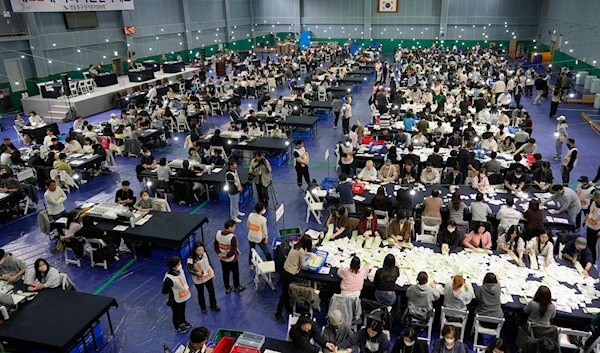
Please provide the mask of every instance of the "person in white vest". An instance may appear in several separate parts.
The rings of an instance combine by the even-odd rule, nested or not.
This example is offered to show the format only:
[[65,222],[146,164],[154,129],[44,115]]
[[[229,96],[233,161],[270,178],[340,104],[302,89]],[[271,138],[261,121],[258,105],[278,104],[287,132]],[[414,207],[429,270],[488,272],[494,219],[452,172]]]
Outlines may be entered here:
[[593,259],[594,265],[597,261],[597,241],[600,236],[600,190],[596,190],[591,196],[591,202],[589,212],[584,220],[583,224],[587,229],[587,239],[589,247],[592,252]]
[[[578,180],[578,184],[576,188],[576,192],[578,197],[580,201],[581,206],[584,220],[589,212],[591,201],[592,194],[597,190],[594,185],[589,182],[589,178],[586,176],[581,176]],[[576,228],[579,229],[581,225],[581,212],[576,219]]]
[[249,269],[255,269],[251,261],[252,257],[251,250],[258,246],[264,254],[267,262],[272,260],[268,245],[268,239],[269,241],[267,226],[267,219],[263,216],[266,212],[265,204],[259,202],[254,206],[254,211],[248,217],[248,227],[249,255]]
[[237,217],[241,216],[245,216],[245,214],[239,211],[239,202],[240,194],[243,190],[237,170],[237,165],[235,161],[230,161],[228,164],[228,170],[226,173],[226,182],[227,182],[225,190],[228,191],[229,196],[230,200],[230,215],[231,219],[237,223],[243,222]]
[[549,209],[548,212],[552,214],[558,214],[562,212],[567,212],[569,217],[574,222],[581,211],[581,207],[579,199],[575,191],[565,186],[558,184],[552,185],[551,191],[553,195],[545,201],[540,204],[541,209],[545,204],[558,199],[560,203],[560,209]]
[[310,179],[308,167],[309,163],[309,155],[304,147],[303,140],[300,139],[295,141],[295,148],[293,152],[295,171],[296,169],[298,187],[300,192],[304,191],[302,187],[302,177],[306,181],[307,189],[310,184]]
[[171,307],[172,311],[172,321],[176,332],[185,333],[192,325],[186,321],[185,316],[186,301],[190,299],[191,295],[189,286],[182,267],[181,258],[174,256],[167,261],[168,272],[164,275],[162,293],[168,296],[167,305]]
[[562,166],[561,164],[560,168],[563,184],[568,185],[570,178],[570,172],[576,167],[578,158],[578,150],[575,146],[575,139],[568,137],[567,144],[568,149],[563,159]]
[[[233,233],[236,228],[236,221],[229,219],[224,222],[224,229],[218,231],[214,241],[214,251],[218,254],[222,267],[224,286],[226,290],[226,295],[233,291],[237,292],[242,291],[246,288],[240,284],[239,277],[238,257],[239,253],[237,237]],[[233,276],[233,288],[230,284],[229,279],[231,273]]]
[[347,101],[346,100],[342,107],[342,124],[344,137],[348,135],[350,131],[350,120],[352,117],[352,109],[351,102]]
[[203,242],[196,242],[193,247],[191,255],[187,261],[187,269],[192,276],[193,281],[198,292],[198,300],[202,313],[206,314],[208,313],[205,300],[204,287],[208,290],[210,309],[214,311],[220,311],[220,309],[217,305],[213,281],[215,277],[214,271],[210,263],[210,259],[205,251],[205,247]]

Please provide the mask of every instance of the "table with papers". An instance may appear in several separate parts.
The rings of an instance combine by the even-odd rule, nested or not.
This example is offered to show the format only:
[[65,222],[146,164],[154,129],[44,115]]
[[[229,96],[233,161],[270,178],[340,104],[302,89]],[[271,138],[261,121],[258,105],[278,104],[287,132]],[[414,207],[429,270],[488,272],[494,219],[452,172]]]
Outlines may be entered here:
[[[592,267],[589,277],[585,278],[571,265],[567,261],[556,259],[546,268],[532,269],[528,253],[522,258],[526,266],[521,267],[506,253],[502,254],[498,252],[477,253],[459,248],[449,254],[442,254],[438,245],[420,243],[408,244],[404,247],[389,244],[387,240],[383,240],[384,247],[380,247],[375,243],[370,243],[359,236],[352,239],[346,238],[322,242],[318,249],[328,252],[327,264],[320,273],[313,273],[302,270],[296,277],[319,282],[340,283],[341,279],[337,275],[337,268],[349,267],[352,256],[358,256],[364,264],[369,261],[371,268],[365,282],[365,288],[372,290],[376,270],[381,267],[386,254],[394,254],[400,271],[400,276],[396,282],[396,292],[405,292],[409,285],[416,283],[417,274],[422,270],[428,273],[430,281],[435,281],[439,290],[443,289],[442,284],[448,283],[455,274],[461,274],[473,287],[476,292],[487,272],[495,273],[502,288],[501,304],[505,310],[520,310],[530,301],[540,285],[546,285],[551,289],[553,300],[557,308],[557,318],[568,320],[591,320],[594,314],[600,311],[600,288],[597,270]],[[540,264],[544,264],[544,258],[532,261]]]

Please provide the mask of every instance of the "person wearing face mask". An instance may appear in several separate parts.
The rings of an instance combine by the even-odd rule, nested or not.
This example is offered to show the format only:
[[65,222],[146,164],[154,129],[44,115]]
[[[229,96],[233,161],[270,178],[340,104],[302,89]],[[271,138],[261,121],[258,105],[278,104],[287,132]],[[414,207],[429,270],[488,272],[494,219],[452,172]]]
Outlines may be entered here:
[[[509,348],[506,342],[501,338],[494,338],[486,348],[484,353],[509,353]],[[542,353],[544,352],[538,351],[538,353]]]
[[28,291],[39,291],[46,288],[58,288],[61,284],[61,279],[60,274],[57,269],[49,265],[45,259],[40,258],[35,261],[33,270],[30,274],[28,282]]
[[318,331],[315,323],[308,314],[302,314],[295,325],[290,328],[289,335],[291,342],[307,353],[323,353],[323,350],[311,343],[311,339],[320,346],[327,348],[331,351],[335,351],[335,345],[332,343],[325,340]]
[[171,307],[172,311],[172,321],[176,332],[185,333],[192,326],[186,321],[185,314],[186,301],[190,299],[191,295],[189,286],[184,272],[182,268],[181,258],[174,256],[167,261],[168,270],[165,274],[163,281],[162,293],[168,296],[167,305]]
[[205,251],[205,247],[203,242],[196,242],[193,247],[191,255],[187,261],[187,269],[192,276],[193,281],[198,292],[198,300],[202,313],[207,314],[204,291],[204,286],[208,290],[210,309],[214,311],[220,311],[220,308],[217,306],[213,280],[215,278],[214,271],[210,263],[210,259]]
[[254,211],[248,217],[248,222],[247,220],[248,228],[249,253],[249,266],[251,270],[255,268],[251,262],[252,254],[251,250],[257,246],[261,249],[265,256],[267,262],[272,260],[268,245],[268,240],[267,219],[263,216],[266,212],[265,204],[259,202],[254,206]]
[[[335,310],[328,314],[328,323],[323,329],[323,337],[326,341],[331,343],[336,346],[340,344],[350,337],[352,331],[349,325],[345,322],[344,322],[342,314],[340,310]],[[327,348],[323,348],[323,353],[331,353],[332,351]],[[364,281],[364,275],[362,280]]]
[[545,230],[542,230],[540,235],[532,239],[527,243],[526,248],[530,255],[531,256],[541,256],[545,257],[545,262],[544,266],[547,267],[553,262],[554,252],[553,247],[553,243],[549,240],[549,236]]
[[340,350],[345,348],[345,353],[352,353],[353,351],[352,347],[358,346],[358,352],[365,353],[389,353],[391,346],[386,334],[382,333],[383,329],[382,323],[372,320],[367,327],[359,330],[338,346],[338,352],[344,352]]
[[425,341],[418,340],[418,334],[414,328],[409,327],[405,329],[401,337],[397,337],[394,345],[390,353],[428,353],[428,349]]
[[462,342],[458,341],[459,333],[455,326],[447,324],[442,328],[441,337],[434,344],[433,348],[432,353],[468,353],[468,349],[466,345]]
[[580,236],[574,240],[569,241],[565,246],[562,252],[564,259],[569,261],[576,267],[580,266],[582,270],[581,273],[585,278],[589,276],[588,272],[592,266],[594,261],[591,250],[588,247],[586,238]]
[[463,236],[461,232],[457,228],[457,223],[453,220],[449,220],[446,227],[438,234],[437,241],[437,245],[444,249],[446,245],[449,251],[454,251],[461,246],[460,242]]
[[191,331],[190,338],[186,346],[182,346],[174,353],[206,353],[207,349],[206,344],[209,338],[210,334],[209,330],[205,326],[195,328]]
[[597,252],[596,247],[597,241],[600,236],[600,190],[596,190],[591,196],[590,202],[589,211],[585,217],[582,225],[586,227],[587,237],[590,249],[592,253],[592,258],[595,259],[597,258]]
[[140,165],[145,169],[153,169],[157,167],[157,163],[151,152],[149,148],[145,147],[143,151],[143,155],[140,161]]
[[401,246],[409,242],[412,234],[411,224],[408,220],[408,216],[406,210],[398,210],[396,218],[390,224],[387,230],[388,237],[394,240],[397,245]]
[[140,200],[138,200],[133,207],[142,212],[148,212],[153,209],[154,209],[154,201],[153,199],[149,197],[149,193],[144,190],[140,192]]

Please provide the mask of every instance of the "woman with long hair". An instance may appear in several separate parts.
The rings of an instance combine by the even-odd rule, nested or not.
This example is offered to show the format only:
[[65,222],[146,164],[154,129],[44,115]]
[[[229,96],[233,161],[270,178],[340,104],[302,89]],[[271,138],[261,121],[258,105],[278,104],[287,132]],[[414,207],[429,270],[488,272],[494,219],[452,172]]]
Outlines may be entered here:
[[384,258],[383,267],[377,270],[374,278],[375,292],[375,297],[377,301],[385,305],[393,305],[397,298],[395,291],[396,281],[400,275],[399,269],[396,265],[396,260],[393,254],[389,254]]
[[496,251],[502,251],[508,253],[512,257],[518,257],[518,263],[520,266],[524,266],[522,259],[525,251],[525,243],[521,236],[518,226],[512,225],[506,233],[498,238],[497,247]]
[[337,272],[338,275],[341,279],[341,283],[340,285],[342,293],[348,295],[354,295],[359,296],[364,284],[364,281],[369,272],[369,268],[370,264],[366,263],[362,268],[360,258],[353,256],[351,260],[349,268],[339,268]]
[[40,258],[35,261],[33,270],[29,279],[28,284],[28,291],[39,291],[46,288],[58,288],[61,284],[61,279],[60,274],[57,269],[49,265],[49,263],[44,258]]
[[213,280],[215,278],[214,271],[210,263],[210,261],[203,242],[197,242],[193,245],[191,256],[188,260],[187,269],[192,276],[193,281],[198,292],[198,300],[202,313],[207,314],[204,291],[204,286],[208,290],[210,309],[214,311],[220,311],[220,308],[217,306]]
[[468,208],[465,203],[461,200],[461,196],[460,191],[456,190],[452,195],[451,201],[450,201],[448,206],[449,210],[449,219],[453,220],[458,223],[464,222],[464,211]]
[[524,313],[529,314],[528,320],[537,323],[545,325],[550,325],[550,321],[555,317],[556,313],[556,306],[552,302],[552,295],[550,290],[547,286],[543,285],[538,288],[532,300],[527,305],[524,309]]

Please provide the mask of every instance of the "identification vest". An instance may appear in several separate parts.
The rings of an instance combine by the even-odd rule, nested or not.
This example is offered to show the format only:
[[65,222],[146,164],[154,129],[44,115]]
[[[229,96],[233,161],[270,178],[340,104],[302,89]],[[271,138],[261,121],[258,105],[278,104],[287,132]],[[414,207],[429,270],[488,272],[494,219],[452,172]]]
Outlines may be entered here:
[[590,211],[586,218],[586,226],[591,229],[594,230],[600,230],[600,207],[597,206],[595,202],[592,202],[590,207]]
[[[568,165],[571,160],[573,151],[577,151],[577,148],[573,148],[568,150],[563,160],[563,165],[566,166]],[[573,168],[576,167],[578,158],[578,155],[575,159],[575,160],[573,163]]]
[[172,290],[174,295],[175,302],[180,303],[187,301],[191,296],[190,289],[183,271],[180,271],[180,275],[176,276],[166,273],[164,279],[168,278],[172,280],[173,284]]

